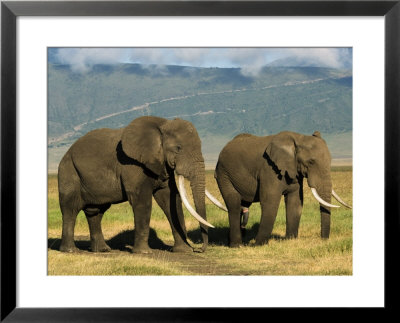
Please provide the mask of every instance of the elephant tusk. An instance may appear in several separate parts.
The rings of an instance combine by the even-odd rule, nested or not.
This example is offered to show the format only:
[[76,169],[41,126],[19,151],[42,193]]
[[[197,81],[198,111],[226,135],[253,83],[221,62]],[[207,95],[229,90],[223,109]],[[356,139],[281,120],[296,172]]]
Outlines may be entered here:
[[212,228],[216,228],[215,227],[203,219],[194,209],[190,204],[187,198],[186,189],[185,191],[184,184],[184,178],[182,175],[178,175],[178,187],[181,198],[183,203],[191,215],[199,221],[199,222]]
[[316,200],[321,204],[325,206],[330,207],[337,208],[341,206],[334,205],[327,202],[322,199],[318,194],[316,189],[315,188],[311,188],[312,193]]
[[223,210],[227,212],[228,212],[227,208],[220,202],[219,202],[206,188],[205,193],[209,200],[215,204],[217,206]]
[[332,189],[332,196],[340,203],[346,207],[350,209],[352,209],[352,207],[346,203],[338,196],[336,192]]

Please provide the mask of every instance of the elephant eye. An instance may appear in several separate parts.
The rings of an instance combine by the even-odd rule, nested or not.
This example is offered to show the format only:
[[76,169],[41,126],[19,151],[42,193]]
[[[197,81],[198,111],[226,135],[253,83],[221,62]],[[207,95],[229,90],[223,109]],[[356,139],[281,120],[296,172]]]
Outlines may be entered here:
[[315,159],[311,159],[310,158],[309,163],[310,166],[315,164]]
[[181,145],[179,143],[176,147],[176,152],[180,152],[182,149]]

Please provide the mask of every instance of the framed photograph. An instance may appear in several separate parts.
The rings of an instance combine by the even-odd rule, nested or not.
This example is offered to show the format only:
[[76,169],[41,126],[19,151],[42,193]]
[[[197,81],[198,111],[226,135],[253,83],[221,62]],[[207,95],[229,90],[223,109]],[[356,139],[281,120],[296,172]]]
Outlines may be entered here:
[[396,1],[245,1],[126,1],[122,2],[4,1],[1,6],[2,39],[1,126],[1,319],[7,322],[36,320],[43,321],[201,321],[234,319],[237,312],[261,312],[274,308],[379,308],[391,310],[395,305],[389,290],[399,282],[394,274],[394,237],[399,234],[397,205],[398,195],[399,24],[400,4]]

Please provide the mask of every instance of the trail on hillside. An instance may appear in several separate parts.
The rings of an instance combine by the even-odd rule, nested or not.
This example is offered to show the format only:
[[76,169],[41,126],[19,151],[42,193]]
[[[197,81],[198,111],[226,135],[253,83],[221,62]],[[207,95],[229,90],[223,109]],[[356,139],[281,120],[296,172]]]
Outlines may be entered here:
[[[198,96],[214,95],[223,94],[251,91],[264,90],[282,87],[293,86],[297,85],[310,84],[327,80],[333,80],[342,78],[343,76],[340,77],[320,78],[317,79],[288,82],[281,84],[267,86],[259,88],[248,88],[236,89],[220,91],[204,92],[200,92],[190,95],[173,97],[162,99],[158,101],[147,102],[141,105],[133,107],[129,109],[117,112],[112,113],[98,117],[96,119],[79,124],[73,127],[73,131],[70,131],[61,135],[57,137],[52,137],[48,139],[48,145],[60,142],[73,136],[85,126],[89,124],[117,116],[127,113],[148,109],[152,105],[154,105],[170,101],[177,101],[195,97]],[[185,117],[203,115],[217,113],[228,113],[226,112],[217,112],[210,110],[208,111],[200,111],[193,114],[186,114],[176,115],[168,117],[169,118]]]

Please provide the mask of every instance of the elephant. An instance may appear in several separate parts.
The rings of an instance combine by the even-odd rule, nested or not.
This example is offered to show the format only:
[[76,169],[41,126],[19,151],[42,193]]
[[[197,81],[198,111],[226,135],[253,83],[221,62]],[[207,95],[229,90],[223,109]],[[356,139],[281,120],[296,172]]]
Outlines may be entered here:
[[[172,230],[174,241],[172,252],[205,251],[208,243],[208,227],[214,227],[206,220],[205,197],[205,165],[201,150],[201,140],[193,124],[188,121],[180,119],[169,120],[154,116],[144,116],[134,119],[126,128],[114,129],[107,128],[92,130],[80,138],[72,145],[63,157],[58,168],[58,179],[59,199],[62,216],[62,235],[60,251],[73,252],[77,250],[74,240],[74,228],[78,212],[83,210],[88,221],[92,252],[110,252],[110,248],[106,243],[102,232],[101,223],[103,215],[111,205],[129,201],[134,214],[135,235],[133,253],[151,253],[148,243],[149,227],[152,205],[152,196],[166,215]],[[182,202],[200,223],[203,242],[201,249],[195,250],[188,244]],[[188,202],[184,185],[184,178],[188,179],[192,190],[195,209]],[[175,173],[178,179],[178,186],[175,179]]]
[[241,219],[241,208],[248,207],[254,202],[260,202],[262,214],[258,231],[255,240],[256,245],[266,244],[270,238],[282,195],[283,195],[286,207],[286,238],[297,238],[299,225],[303,204],[303,178],[305,178],[314,196],[320,203],[321,225],[321,238],[328,239],[330,234],[330,209],[337,206],[330,203],[332,194],[341,204],[350,207],[333,191],[330,172],[331,168],[331,155],[326,143],[317,130],[312,136],[286,131],[277,134],[268,136],[257,136],[245,133],[238,135],[225,145],[219,156],[215,171],[215,178],[228,210],[230,231],[229,236],[230,247],[238,247],[242,244]]

